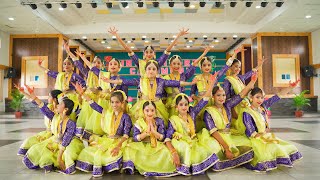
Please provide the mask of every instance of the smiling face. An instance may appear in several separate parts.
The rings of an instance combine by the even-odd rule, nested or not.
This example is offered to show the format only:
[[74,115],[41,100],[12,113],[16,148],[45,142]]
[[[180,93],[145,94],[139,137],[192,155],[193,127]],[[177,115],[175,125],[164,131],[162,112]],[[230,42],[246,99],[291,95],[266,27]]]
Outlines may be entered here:
[[123,104],[123,102],[121,102],[117,96],[112,96],[110,100],[111,100],[111,106],[113,110],[119,112],[120,111]]
[[146,73],[148,78],[154,78],[156,77],[158,73],[158,69],[156,65],[153,63],[151,63],[147,65],[146,68]]
[[150,104],[146,106],[143,110],[145,117],[148,119],[154,118],[156,114],[156,109],[150,102]]
[[152,48],[147,48],[144,52],[145,61],[146,60],[150,60],[154,59],[155,54],[154,50],[150,49]]
[[61,114],[65,111],[64,110],[68,108],[65,108],[65,104],[61,99],[61,103],[60,101],[59,104],[57,106],[57,111],[60,115]]
[[214,102],[215,105],[220,106],[224,104],[226,100],[226,96],[225,91],[221,88],[219,88],[213,96]]
[[183,115],[187,113],[189,108],[189,103],[185,96],[183,96],[181,100],[180,100],[176,106],[176,110],[177,109],[179,114]]
[[258,107],[261,106],[261,105],[264,101],[264,95],[262,93],[258,93],[253,96],[252,97],[252,104],[250,104],[254,107]]
[[115,60],[111,60],[109,63],[108,67],[108,71],[112,73],[118,73],[120,68],[120,66],[119,62]]
[[201,63],[201,71],[204,73],[210,73],[212,68],[212,63],[210,61],[206,59],[206,60],[203,61],[203,63]]
[[173,59],[170,63],[170,69],[171,67],[172,71],[176,72],[180,72],[178,71],[182,68],[182,64],[181,59],[177,58]]
[[231,74],[236,75],[238,75],[240,73],[241,69],[241,63],[238,61],[234,63],[233,64],[230,68]]
[[74,68],[73,66],[73,62],[72,64],[71,60],[67,59],[69,60],[65,60],[63,63],[63,70],[66,72],[72,72]]

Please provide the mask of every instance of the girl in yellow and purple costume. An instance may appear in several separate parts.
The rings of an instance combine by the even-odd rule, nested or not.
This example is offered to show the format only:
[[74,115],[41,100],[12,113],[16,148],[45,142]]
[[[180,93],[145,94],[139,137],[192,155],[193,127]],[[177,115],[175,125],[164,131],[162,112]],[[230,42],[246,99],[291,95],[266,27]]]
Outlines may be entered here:
[[[96,111],[102,114],[101,122],[101,126],[105,134],[101,137],[92,134],[89,138],[89,146],[82,150],[78,158],[77,163],[77,168],[83,171],[88,172],[92,171],[93,177],[98,177],[102,176],[104,172],[109,172],[121,169],[122,163],[122,155],[123,149],[127,143],[132,125],[129,115],[125,113],[126,111],[126,94],[122,91],[118,90],[111,93],[111,103],[112,109],[104,109],[91,99],[89,96],[83,95],[85,99],[89,102],[91,107]],[[80,94],[84,93],[80,86],[77,90]]]
[[[51,127],[51,119],[50,119],[45,116],[44,118],[44,122],[46,129],[45,131],[42,131],[33,136],[30,137],[24,140],[18,151],[17,155],[24,156],[27,152],[32,146],[41,142],[51,137],[52,136]],[[54,90],[49,93],[48,104],[45,105],[52,111],[54,111],[58,103],[57,96],[62,93],[60,90]],[[30,98],[30,97],[26,92],[25,94],[24,89],[19,87],[19,91],[25,95],[29,100]],[[33,104],[37,105],[35,101],[32,101]]]
[[[192,85],[190,93],[194,101],[195,106],[198,102],[203,96],[209,87],[210,82],[209,79],[211,74],[210,74],[213,68],[212,63],[213,63],[211,58],[209,57],[204,57],[200,60],[199,65],[200,70],[201,68],[202,73],[194,77],[197,81],[196,85]],[[204,109],[202,109],[198,115],[197,117],[196,130],[199,131],[206,127],[203,121],[203,117]],[[219,73],[217,76],[217,81],[224,75],[229,68],[235,56],[231,56],[233,57],[229,58],[225,66],[220,70],[219,69]],[[211,106],[213,103],[211,98],[206,106]]]
[[215,171],[221,171],[239,166],[248,162],[253,159],[253,153],[250,142],[247,138],[243,136],[239,136],[231,135],[230,128],[231,113],[231,109],[241,102],[242,99],[247,95],[250,90],[254,85],[257,79],[257,74],[252,79],[248,86],[243,89],[238,95],[226,101],[225,91],[219,86],[213,87],[212,95],[214,104],[210,106],[205,109],[204,117],[204,121],[206,125],[207,129],[203,129],[203,137],[208,139],[208,145],[213,152],[218,155],[219,161],[211,168]]
[[291,83],[289,88],[282,89],[277,95],[275,95],[264,102],[264,94],[262,90],[257,87],[252,90],[249,97],[251,102],[251,106],[243,111],[239,116],[236,126],[240,133],[245,134],[251,142],[254,153],[254,157],[253,160],[245,165],[246,168],[256,171],[261,172],[269,171],[277,168],[278,165],[289,167],[293,167],[294,162],[302,159],[302,155],[295,146],[283,140],[278,138],[272,133],[270,133],[270,128],[268,122],[268,117],[266,113],[266,109],[270,107],[274,103],[280,100],[279,95],[284,95],[288,93],[291,89],[297,86],[298,80],[297,82]]
[[41,101],[33,94],[30,94],[31,98],[38,104],[41,111],[46,117],[52,120],[51,129],[53,136],[42,142],[35,145],[30,148],[24,157],[23,162],[29,169],[33,169],[44,168],[46,173],[56,169],[60,169],[59,172],[66,174],[72,174],[76,172],[75,165],[75,161],[81,151],[84,147],[83,142],[75,136],[76,123],[69,117],[73,110],[74,102],[66,97],[59,99],[59,103],[57,107],[57,115],[52,111]]
[[122,84],[128,86],[140,86],[140,90],[142,95],[140,100],[137,101],[130,110],[130,115],[133,121],[134,122],[142,117],[143,117],[142,106],[144,102],[149,100],[154,101],[157,107],[157,113],[160,118],[164,120],[166,126],[167,125],[169,114],[166,108],[161,99],[163,96],[165,87],[178,87],[182,86],[191,85],[196,82],[186,82],[182,81],[166,80],[161,78],[157,78],[159,67],[157,62],[151,59],[146,65],[146,76],[139,79],[133,79],[111,80],[104,77],[104,81],[116,84]]
[[[191,78],[194,74],[196,69],[196,67],[195,67],[198,63],[207,53],[211,48],[207,47],[203,53],[198,59],[194,61],[190,67],[185,71],[187,72],[179,73],[182,68],[182,60],[180,56],[176,55],[172,56],[169,60],[170,68],[170,74],[163,76],[163,79],[170,80],[186,81]],[[165,90],[167,96],[165,102],[166,100],[166,106],[169,112],[170,116],[174,115],[175,111],[174,103],[172,102],[175,96],[180,93],[184,93],[185,89],[184,87],[175,88],[171,87],[166,87]]]
[[192,107],[189,106],[189,98],[185,94],[181,93],[176,96],[173,100],[173,102],[177,112],[177,115],[170,116],[165,142],[166,144],[172,154],[175,164],[178,164],[177,171],[179,174],[186,175],[195,175],[202,174],[208,169],[218,162],[218,157],[211,149],[207,144],[208,138],[204,139],[202,135],[202,131],[196,133],[195,125],[196,121],[196,116],[207,103],[211,95],[212,88],[215,82],[215,76],[212,76],[210,83],[210,87],[207,91],[203,98],[196,106]]
[[170,154],[170,152],[163,142],[165,138],[165,128],[164,121],[160,118],[156,116],[156,104],[152,101],[146,101],[143,105],[142,109],[145,116],[137,120],[134,124],[133,134],[133,138],[134,142],[128,143],[124,150],[123,155],[123,165],[122,169],[127,171],[131,174],[134,174],[135,169],[139,171],[139,173],[145,176],[150,176],[167,177],[177,175],[176,167]]
[[142,77],[144,77],[146,72],[145,69],[146,65],[149,60],[156,60],[158,63],[160,68],[162,66],[168,58],[170,54],[170,52],[174,45],[178,42],[178,38],[182,37],[184,35],[188,34],[188,30],[190,29],[181,29],[179,33],[169,46],[167,48],[164,52],[159,59],[156,59],[154,48],[151,46],[146,46],[144,50],[144,52],[143,59],[139,59],[139,57],[134,53],[130,47],[128,47],[118,34],[117,31],[118,31],[115,27],[111,27],[109,30],[109,34],[110,33],[116,37],[119,42],[128,53],[134,64],[136,64],[139,70],[139,75]]

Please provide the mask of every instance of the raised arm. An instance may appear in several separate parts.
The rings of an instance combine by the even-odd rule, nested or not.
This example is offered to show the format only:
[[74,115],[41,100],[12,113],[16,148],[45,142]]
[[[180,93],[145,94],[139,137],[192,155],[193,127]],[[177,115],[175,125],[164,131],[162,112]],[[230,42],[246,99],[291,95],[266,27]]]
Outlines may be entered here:
[[180,28],[180,31],[177,35],[176,37],[171,44],[167,47],[165,51],[168,52],[170,52],[174,45],[177,43],[179,38],[187,34],[188,34],[189,29],[182,28],[181,30]]
[[117,32],[119,31],[114,27],[110,27],[108,31],[109,33],[116,37],[116,38],[123,48],[129,53],[133,53],[132,49],[127,46],[126,44],[121,38],[118,34]]

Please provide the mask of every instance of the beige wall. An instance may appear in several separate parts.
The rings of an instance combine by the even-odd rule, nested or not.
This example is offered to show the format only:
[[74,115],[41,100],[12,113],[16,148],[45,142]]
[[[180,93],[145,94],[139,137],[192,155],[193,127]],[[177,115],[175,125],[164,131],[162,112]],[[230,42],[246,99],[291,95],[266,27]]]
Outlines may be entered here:
[[[1,42],[0,53],[0,64],[8,66],[9,64],[9,46],[10,36],[9,34],[2,31],[0,31],[0,38]],[[2,98],[0,95],[0,97],[2,100],[0,103],[0,112],[3,112],[4,110],[4,98],[7,97],[8,97],[8,79],[2,79],[2,81],[0,84],[0,88],[2,91]],[[1,94],[1,90],[0,92]]]
[[[312,33],[312,50],[313,60],[313,64],[320,64],[320,29],[317,30],[313,32]],[[320,69],[317,69],[316,72],[318,75],[318,77],[314,77],[314,95],[317,96],[318,96],[318,111],[320,111]]]

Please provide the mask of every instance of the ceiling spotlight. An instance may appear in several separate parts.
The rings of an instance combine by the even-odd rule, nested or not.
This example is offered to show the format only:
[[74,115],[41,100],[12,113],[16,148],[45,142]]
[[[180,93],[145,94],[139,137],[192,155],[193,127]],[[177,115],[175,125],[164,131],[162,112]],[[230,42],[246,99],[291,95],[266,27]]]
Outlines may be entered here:
[[261,7],[266,7],[268,3],[269,2],[261,2]]
[[206,3],[207,2],[202,2],[204,1],[200,2],[199,3],[200,8],[201,7],[205,7]]
[[92,7],[93,8],[97,8],[97,3],[90,3]]
[[215,42],[218,43],[220,41],[216,39]]
[[189,44],[188,46],[185,47],[190,48]]
[[258,9],[262,7],[259,5],[256,6],[257,10]]
[[139,1],[137,2],[138,6],[139,7],[141,7],[139,8],[143,7],[143,4],[145,4],[141,1]]
[[121,3],[124,9],[125,8],[128,6],[128,2],[121,2]]
[[110,45],[109,47],[108,45],[107,49],[111,49]]
[[60,8],[59,6],[59,10],[62,11],[65,9],[61,7]]
[[126,38],[122,38],[122,39],[124,42]]
[[190,2],[184,1],[184,7],[189,7],[190,6]]
[[132,38],[132,41],[136,40],[134,39],[136,38]]
[[215,2],[215,6],[219,8],[220,7],[222,3],[220,2]]
[[33,11],[34,10],[37,9],[37,5],[35,4],[29,4],[29,5]]
[[94,38],[93,37],[93,41],[96,41],[98,39]]
[[227,38],[225,37],[222,38],[225,40],[227,40]]
[[15,19],[12,17],[7,18],[11,21],[13,21]]
[[76,7],[78,8],[82,8],[82,4],[81,3],[80,4],[78,0],[75,4]]
[[67,4],[66,3],[65,4],[63,0],[60,4],[61,8],[67,8]]
[[155,40],[155,38],[152,38],[152,40]]
[[215,40],[218,38],[216,37],[212,38]]
[[105,41],[108,39],[104,38],[102,39]]
[[108,8],[112,8],[113,6],[112,2],[107,2],[106,4]]
[[148,43],[150,41],[146,40],[145,43]]
[[235,7],[237,3],[238,2],[230,2],[230,7]]
[[165,40],[166,40],[170,39],[166,37]]
[[276,2],[276,7],[281,7],[282,6],[284,2],[280,1],[281,2]]
[[130,39],[129,41],[128,39],[127,43],[131,43]]
[[85,36],[83,36],[82,39],[87,39],[87,37]]
[[174,2],[168,2],[169,7],[174,7]]
[[233,38],[237,38],[238,36],[237,35],[233,35]]
[[190,4],[190,8],[194,9],[195,7],[196,6],[192,4],[191,6]]
[[246,2],[245,6],[246,4],[246,7],[252,7],[250,6],[254,3],[252,2]]
[[105,41],[101,41],[102,44],[105,44]]
[[52,4],[48,3],[45,3],[45,5],[47,9],[51,9],[52,8]]
[[207,38],[207,35],[203,35],[203,38]]
[[307,15],[304,17],[308,19],[312,17],[311,15]]
[[173,40],[171,40],[171,43],[175,41]]
[[214,45],[211,45],[211,48],[214,48]]
[[142,38],[142,40],[145,40],[145,38]]
[[136,47],[132,46],[131,45],[131,49],[134,49]]
[[146,35],[143,35],[142,38],[146,38]]
[[159,2],[152,2],[154,8],[155,7],[159,7]]
[[194,42],[191,40],[189,40],[189,42]]

